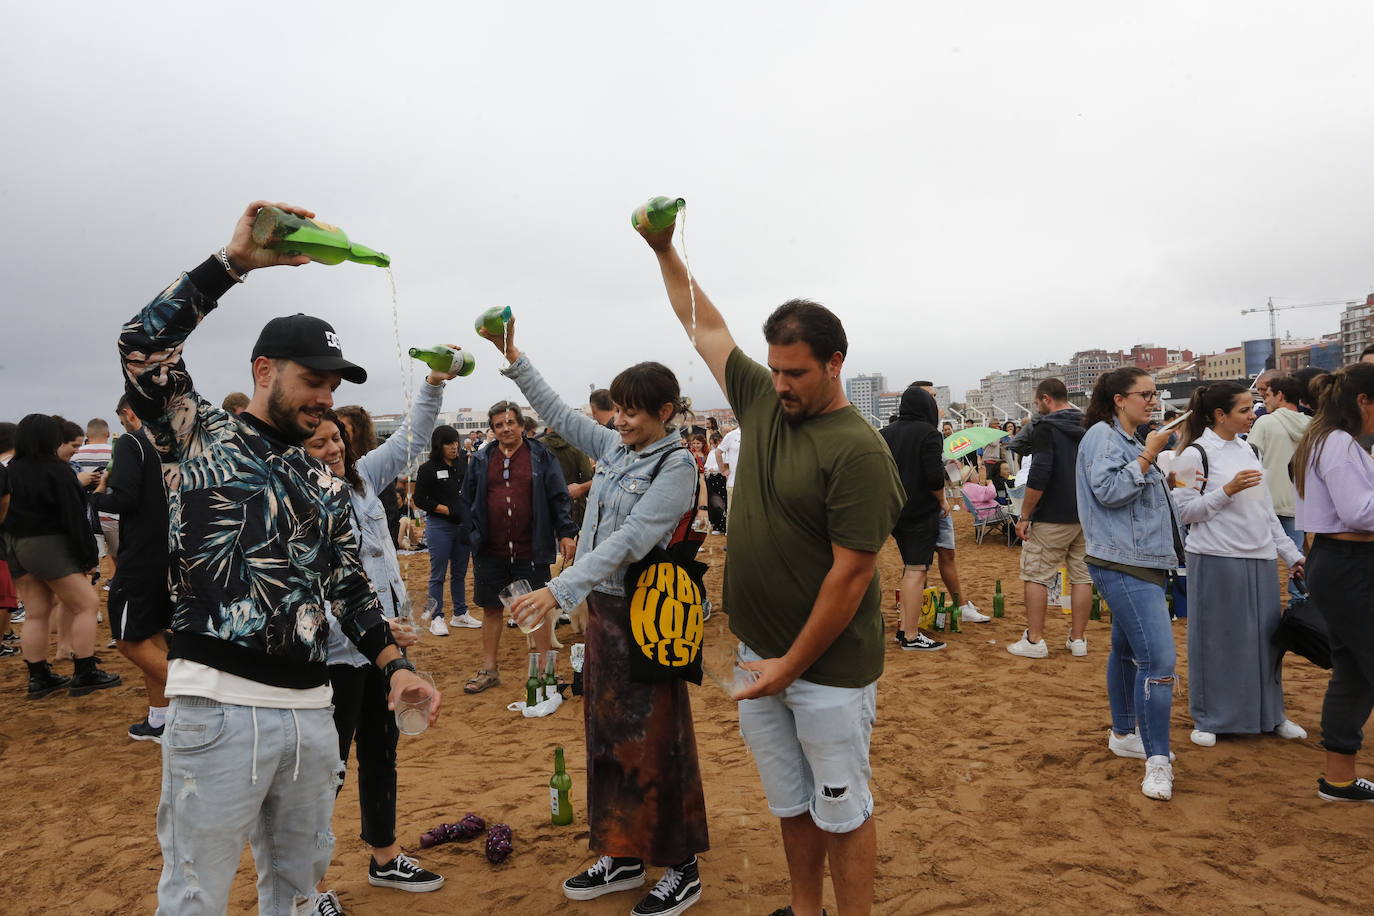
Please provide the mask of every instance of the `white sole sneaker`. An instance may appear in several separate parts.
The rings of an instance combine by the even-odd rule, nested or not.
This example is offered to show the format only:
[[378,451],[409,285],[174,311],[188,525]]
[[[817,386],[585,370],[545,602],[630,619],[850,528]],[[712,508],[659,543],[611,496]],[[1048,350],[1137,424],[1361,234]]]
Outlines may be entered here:
[[1049,652],[1047,644],[1043,638],[1038,642],[1033,643],[1028,640],[1028,632],[1024,631],[1020,640],[1006,647],[1006,652],[1020,657],[1036,659],[1048,658]]
[[1070,637],[1066,639],[1065,648],[1075,657],[1086,657],[1088,654],[1087,639],[1083,639],[1075,640]]
[[1290,720],[1285,720],[1276,727],[1275,734],[1279,737],[1289,740],[1298,740],[1308,738],[1308,732],[1296,723]]
[[1142,783],[1142,792],[1147,798],[1166,801],[1171,800],[1173,776],[1171,764],[1162,756],[1147,758],[1146,765],[1146,773]]
[[[1122,738],[1118,737],[1114,730],[1109,729],[1108,748],[1114,754],[1118,757],[1146,760],[1147,756],[1144,750],[1143,742],[1138,733],[1133,732]],[[1171,751],[1169,755],[1170,762],[1175,761],[1175,754]]]
[[466,613],[452,617],[451,626],[462,628],[482,628],[482,622]]
[[1195,728],[1190,735],[1191,742],[1202,747],[1211,747],[1215,746],[1217,738],[1216,734],[1204,731]]

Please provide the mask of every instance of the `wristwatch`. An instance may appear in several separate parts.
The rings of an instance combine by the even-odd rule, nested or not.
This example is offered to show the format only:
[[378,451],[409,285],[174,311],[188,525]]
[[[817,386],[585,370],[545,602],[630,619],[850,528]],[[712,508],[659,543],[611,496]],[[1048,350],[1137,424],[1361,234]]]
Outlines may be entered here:
[[415,665],[406,658],[400,657],[389,662],[383,667],[382,672],[386,679],[387,684],[389,689],[392,677],[396,671],[404,669],[413,673],[416,672]]

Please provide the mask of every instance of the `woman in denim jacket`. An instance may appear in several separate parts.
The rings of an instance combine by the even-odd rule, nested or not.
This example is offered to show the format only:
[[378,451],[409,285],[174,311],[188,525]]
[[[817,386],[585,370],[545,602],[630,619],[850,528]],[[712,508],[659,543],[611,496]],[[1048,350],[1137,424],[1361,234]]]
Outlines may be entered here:
[[698,467],[669,422],[681,409],[678,381],[670,370],[658,363],[641,363],[618,374],[609,389],[617,410],[611,430],[564,403],[516,347],[513,320],[503,338],[481,332],[503,352],[510,365],[502,373],[513,379],[546,424],[597,463],[574,562],[545,587],[521,599],[511,611],[518,621],[538,620],[556,607],[569,611],[588,600],[584,709],[587,756],[589,848],[600,857],[595,864],[562,884],[567,898],[581,901],[644,885],[645,863],[667,867],[662,878],[631,912],[637,916],[681,912],[699,900],[700,886],[696,854],[708,848],[705,806],[686,681],[635,683],[629,675],[630,644],[622,621],[629,618],[622,580],[628,567],[656,546],[666,546],[674,529],[696,500]]
[[1177,530],[1172,517],[1166,480],[1154,462],[1172,433],[1155,431],[1142,443],[1130,432],[1147,423],[1159,397],[1153,378],[1140,368],[1126,367],[1099,376],[1083,421],[1088,429],[1078,447],[1076,485],[1078,509],[1087,544],[1087,560],[1091,577],[1112,610],[1112,645],[1107,666],[1107,685],[1113,723],[1107,746],[1115,755],[1146,760],[1142,792],[1149,798],[1168,800],[1173,790],[1169,730],[1176,655],[1165,594],[1166,571],[1179,566]]

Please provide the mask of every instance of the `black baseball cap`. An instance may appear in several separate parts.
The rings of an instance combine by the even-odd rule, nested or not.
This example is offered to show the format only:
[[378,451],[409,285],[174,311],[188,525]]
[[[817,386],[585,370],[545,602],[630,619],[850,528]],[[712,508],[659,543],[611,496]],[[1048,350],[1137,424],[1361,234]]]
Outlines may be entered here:
[[339,372],[344,379],[360,385],[368,379],[366,370],[343,358],[338,337],[332,326],[321,319],[301,313],[293,315],[274,318],[264,326],[252,351],[252,360],[260,357],[288,359],[312,369]]

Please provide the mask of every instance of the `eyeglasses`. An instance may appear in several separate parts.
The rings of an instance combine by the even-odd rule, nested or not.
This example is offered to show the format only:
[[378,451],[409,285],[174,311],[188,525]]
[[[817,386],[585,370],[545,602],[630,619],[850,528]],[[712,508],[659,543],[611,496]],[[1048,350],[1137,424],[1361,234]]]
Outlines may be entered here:
[[1125,393],[1121,396],[1126,397],[1133,395],[1137,395],[1141,396],[1143,401],[1158,401],[1160,396],[1158,390],[1138,390]]

